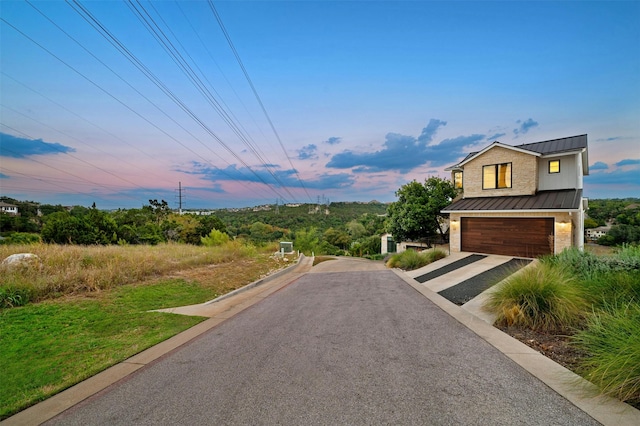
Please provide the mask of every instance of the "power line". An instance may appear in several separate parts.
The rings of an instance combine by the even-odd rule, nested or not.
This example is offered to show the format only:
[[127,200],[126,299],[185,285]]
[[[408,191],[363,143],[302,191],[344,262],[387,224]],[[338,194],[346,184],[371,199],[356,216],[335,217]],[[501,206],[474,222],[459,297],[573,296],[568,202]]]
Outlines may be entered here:
[[[16,27],[2,17],[0,17],[1,21],[6,23],[10,27],[54,58],[70,69],[104,93],[132,112],[137,116],[185,148],[215,169],[219,169],[214,165],[211,162],[185,145],[177,139],[171,135],[130,107],[125,103],[92,80],[62,59]],[[279,196],[280,194],[275,191],[274,192]],[[220,169],[225,174],[224,170]]]
[[[129,0],[127,4],[151,34],[173,61],[183,72],[188,79],[203,96],[216,112],[231,129],[241,141],[254,155],[262,164],[267,171],[280,186],[293,198],[295,198],[285,185],[273,170],[269,163],[263,157],[255,145],[250,142],[249,139],[222,106],[206,85],[174,44],[141,3],[137,1],[137,7],[132,0]],[[232,151],[226,144],[216,137],[219,143],[247,167],[250,167],[236,155]],[[186,51],[183,47],[187,56],[191,59],[190,55]],[[196,63],[196,68],[202,73]],[[151,3],[152,8],[157,11]],[[182,47],[178,39],[177,42]],[[161,16],[158,18],[163,21]],[[167,29],[171,32],[170,28]]]
[[[211,136],[228,152],[241,163],[259,180],[270,188],[276,195],[282,196],[258,174],[243,160],[220,138],[177,96],[152,72],[109,31],[96,17],[76,0],[71,0],[75,4],[72,4],[67,0],[67,3],[86,21],[100,34],[108,41],[149,79],[159,88],[190,117],[199,125]],[[202,159],[216,169],[218,169],[207,160]]]
[[253,93],[261,108],[283,151],[297,177],[309,200],[312,200],[304,184],[292,162],[276,129],[251,79],[234,45],[212,1],[213,0],[208,0],[208,3],[225,37],[245,77],[251,88]]

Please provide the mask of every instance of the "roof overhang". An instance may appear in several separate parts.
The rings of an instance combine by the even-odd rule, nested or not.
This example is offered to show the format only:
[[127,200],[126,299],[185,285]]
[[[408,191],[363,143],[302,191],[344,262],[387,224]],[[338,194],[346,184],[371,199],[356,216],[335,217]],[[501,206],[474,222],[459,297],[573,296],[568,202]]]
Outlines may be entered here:
[[441,213],[511,213],[516,212],[520,213],[545,212],[576,212],[583,209],[582,189],[565,190],[541,191],[534,195],[512,196],[487,197],[464,198],[454,202],[441,211]]

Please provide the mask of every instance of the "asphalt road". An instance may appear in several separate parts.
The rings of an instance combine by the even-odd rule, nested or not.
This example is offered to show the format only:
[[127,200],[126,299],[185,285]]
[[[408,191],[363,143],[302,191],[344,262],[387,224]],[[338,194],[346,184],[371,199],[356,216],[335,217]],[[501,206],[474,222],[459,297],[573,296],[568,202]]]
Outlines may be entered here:
[[[524,370],[420,294],[391,271],[350,268],[351,272],[323,272],[321,264],[308,274],[185,345],[52,420],[46,424],[85,425],[329,425],[594,425],[598,423]],[[325,270],[331,271],[332,262],[326,262]]]

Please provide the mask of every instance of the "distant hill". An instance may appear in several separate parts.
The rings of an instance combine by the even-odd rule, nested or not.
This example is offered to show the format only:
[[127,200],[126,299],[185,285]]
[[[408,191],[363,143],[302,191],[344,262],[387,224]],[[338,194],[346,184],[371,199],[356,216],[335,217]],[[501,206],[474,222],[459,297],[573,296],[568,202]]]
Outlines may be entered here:
[[331,227],[343,230],[347,223],[355,219],[359,219],[366,214],[377,216],[386,215],[387,205],[376,201],[369,202],[333,202],[328,205],[304,204],[293,204],[274,206],[276,205],[267,205],[238,209],[219,209],[211,212],[221,220],[232,234],[257,222],[261,222],[276,227],[292,231],[314,227],[322,231]]

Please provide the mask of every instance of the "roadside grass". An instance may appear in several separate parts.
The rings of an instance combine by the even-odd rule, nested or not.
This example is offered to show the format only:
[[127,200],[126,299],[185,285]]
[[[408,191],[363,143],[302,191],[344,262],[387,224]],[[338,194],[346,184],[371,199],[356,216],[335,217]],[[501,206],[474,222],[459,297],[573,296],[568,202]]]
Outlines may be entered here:
[[386,266],[390,268],[398,268],[404,270],[412,270],[417,269],[447,256],[446,252],[440,249],[435,249],[433,250],[427,250],[420,252],[413,250],[407,250],[403,252],[393,254],[386,263]]
[[88,292],[98,292],[122,285],[137,282],[177,270],[204,265],[224,263],[256,254],[255,247],[245,245],[238,241],[233,241],[217,247],[205,247],[182,244],[163,244],[155,246],[87,246],[42,244],[20,245],[0,245],[0,260],[12,254],[28,252],[35,254],[40,258],[41,267],[16,267],[0,266],[0,308],[5,307],[18,306],[71,294],[82,294]]
[[597,255],[592,252],[573,250],[567,250],[558,255],[544,258],[537,264],[512,276],[497,288],[483,307],[498,316],[497,325],[512,324],[525,326],[534,330],[542,330],[570,335],[572,343],[587,354],[580,362],[577,372],[600,388],[602,393],[616,397],[635,406],[640,407],[640,247],[626,246],[604,255]]
[[[259,251],[252,247],[235,252],[235,260],[225,255],[218,257],[223,262],[211,263],[211,254],[202,254],[210,263],[172,262],[172,268],[166,268],[163,274],[156,272],[147,279],[98,291],[81,291],[18,307],[0,309],[0,370],[3,378],[0,382],[0,421],[91,376],[206,319],[201,317],[194,317],[148,311],[156,309],[201,303],[261,278],[282,266],[268,255],[274,251],[268,248]],[[170,262],[176,252],[169,250],[167,259],[156,258],[158,262]],[[155,251],[154,247],[138,246],[138,251]],[[187,248],[190,256],[196,256],[198,252]],[[87,254],[93,254],[94,247],[86,247]],[[125,247],[125,254],[131,254],[134,250]],[[200,252],[211,249],[198,247]]]

